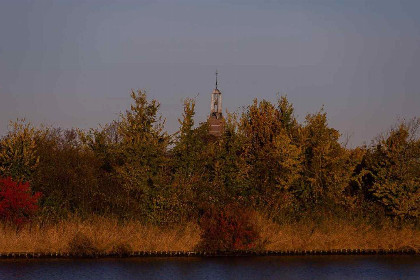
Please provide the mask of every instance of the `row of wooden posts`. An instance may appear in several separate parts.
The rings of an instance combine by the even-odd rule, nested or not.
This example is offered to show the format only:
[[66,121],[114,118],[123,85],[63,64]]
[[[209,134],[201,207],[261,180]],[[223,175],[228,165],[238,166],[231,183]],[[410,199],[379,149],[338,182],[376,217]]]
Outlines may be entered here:
[[415,255],[420,254],[420,250],[408,249],[333,249],[331,250],[292,250],[270,251],[232,251],[228,252],[220,251],[209,252],[203,251],[139,251],[119,253],[94,253],[90,254],[61,252],[48,253],[28,252],[16,252],[0,253],[0,258],[66,258],[89,257],[101,258],[104,257],[206,257],[229,256],[288,256],[311,255],[388,255],[392,254],[399,255]]

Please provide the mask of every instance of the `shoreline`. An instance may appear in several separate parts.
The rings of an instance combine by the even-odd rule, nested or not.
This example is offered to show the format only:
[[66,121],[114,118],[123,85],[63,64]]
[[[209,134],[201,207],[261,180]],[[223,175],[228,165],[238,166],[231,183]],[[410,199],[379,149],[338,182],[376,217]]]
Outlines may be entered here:
[[199,225],[195,223],[182,224],[169,228],[142,224],[137,221],[129,221],[121,222],[116,219],[97,216],[83,220],[77,217],[70,218],[57,223],[43,226],[35,223],[24,227],[18,231],[12,227],[0,226],[0,258],[24,257],[62,256],[62,257],[87,255],[92,256],[202,256],[229,255],[312,255],[335,254],[404,254],[413,253],[420,254],[420,232],[417,228],[407,227],[397,229],[389,225],[378,229],[363,223],[353,223],[336,220],[327,220],[319,224],[300,223],[283,225],[276,224],[262,217],[254,219],[261,238],[254,248],[245,248],[241,250],[216,250],[208,248],[198,248],[201,241],[201,231]]
[[263,256],[288,256],[339,255],[420,255],[420,250],[410,249],[335,249],[331,250],[288,250],[272,251],[268,250],[260,251],[225,251],[227,252],[218,251],[214,252],[208,251],[136,251],[124,253],[103,253],[87,254],[63,252],[53,252],[49,253],[33,252],[16,252],[0,253],[0,259],[30,259],[53,258],[121,258],[144,257],[240,257]]

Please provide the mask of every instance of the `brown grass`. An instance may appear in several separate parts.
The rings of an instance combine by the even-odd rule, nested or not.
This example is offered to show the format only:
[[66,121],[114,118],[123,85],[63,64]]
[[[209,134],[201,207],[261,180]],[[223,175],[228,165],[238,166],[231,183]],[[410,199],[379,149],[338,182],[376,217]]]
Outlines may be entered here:
[[[36,225],[26,226],[17,233],[15,229],[0,224],[0,252],[65,252],[78,251],[112,253],[123,253],[127,251],[192,251],[200,241],[200,230],[198,226],[192,223],[168,228],[162,228],[148,225],[146,226],[136,221],[120,222],[116,219],[99,217],[83,220],[75,217],[53,225],[41,227]],[[263,241],[262,249],[271,250],[318,250],[341,249],[396,249],[409,248],[420,250],[420,231],[409,227],[398,229],[388,225],[379,230],[365,223],[353,223],[327,220],[320,224],[297,223],[286,225],[277,225],[261,215],[256,214],[254,219]]]
[[[137,251],[145,251],[192,250],[199,240],[199,228],[193,224],[182,225],[170,228],[161,228],[153,226],[145,226],[138,222],[132,221],[121,223],[116,219],[96,217],[85,220],[74,218],[59,222],[58,224],[44,227],[34,226],[27,226],[18,232],[12,228],[0,226],[0,252],[68,252],[83,246],[91,246],[97,252],[103,252],[107,253],[117,251],[124,247]],[[80,237],[88,239],[80,242]],[[82,243],[82,245],[75,244],[76,243]]]
[[407,226],[400,229],[387,225],[379,229],[362,222],[354,222],[334,220],[324,220],[321,224],[311,223],[296,223],[285,225],[279,225],[274,223],[260,215],[255,215],[255,220],[263,241],[267,250],[320,250],[343,249],[411,249],[420,250],[420,231]]

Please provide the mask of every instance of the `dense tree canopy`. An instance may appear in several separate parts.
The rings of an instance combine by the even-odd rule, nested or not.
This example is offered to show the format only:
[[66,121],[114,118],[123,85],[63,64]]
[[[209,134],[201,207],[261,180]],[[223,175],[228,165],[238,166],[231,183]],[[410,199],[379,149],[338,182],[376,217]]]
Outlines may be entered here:
[[195,124],[195,99],[184,99],[184,108],[179,120],[179,132],[170,136],[164,129],[164,120],[159,113],[159,103],[155,100],[148,100],[145,91],[131,91],[132,106],[117,119],[108,125],[87,131],[75,129],[65,130],[48,127],[36,128],[24,121],[13,122],[8,133],[0,139],[0,176],[31,183],[32,191],[44,193],[40,200],[40,215],[46,219],[56,219],[71,213],[86,215],[92,213],[115,215],[124,218],[133,218],[157,224],[165,224],[199,219],[207,210],[234,203],[265,212],[280,223],[285,217],[296,219],[315,213],[338,213],[344,209],[345,215],[381,215],[385,218],[418,223],[420,210],[420,142],[418,130],[420,123],[418,119],[400,123],[386,134],[380,136],[369,145],[350,149],[340,142],[340,132],[329,126],[327,116],[323,109],[314,114],[308,114],[302,124],[296,120],[293,107],[284,95],[274,102],[256,99],[239,113],[225,115],[224,134],[218,138],[209,134],[207,123]]

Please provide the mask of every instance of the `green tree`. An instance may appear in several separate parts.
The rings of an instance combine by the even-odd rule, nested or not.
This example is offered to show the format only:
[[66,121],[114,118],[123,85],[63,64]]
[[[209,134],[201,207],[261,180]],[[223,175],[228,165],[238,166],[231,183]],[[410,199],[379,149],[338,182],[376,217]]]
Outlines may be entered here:
[[208,148],[207,158],[206,177],[209,187],[206,193],[215,206],[222,206],[234,202],[248,203],[248,199],[251,193],[251,190],[248,178],[248,167],[246,160],[244,146],[244,138],[238,132],[238,122],[235,114],[227,113],[227,117],[224,126],[224,132],[221,137],[215,138],[209,143]]
[[294,114],[294,109],[293,105],[289,102],[286,96],[280,96],[277,100],[277,110],[278,118],[281,123],[283,128],[286,130],[287,134],[289,137],[296,145],[300,138],[300,126],[297,121]]
[[[194,98],[192,99],[188,98],[184,100],[184,112],[181,119],[177,119],[180,125],[180,128],[176,135],[175,145],[172,151],[175,166],[176,170],[176,175],[184,179],[189,180],[193,176],[195,171],[194,168],[197,160],[197,156],[200,152],[200,148],[203,148],[203,143],[200,142],[201,138],[197,138],[194,128],[195,102]],[[184,184],[188,184],[186,181]]]
[[35,171],[33,172],[32,187],[35,191],[39,191],[44,194],[41,200],[41,215],[46,221],[61,218],[70,213],[77,213],[81,215],[86,215],[90,213],[104,213],[105,208],[103,203],[106,201],[100,187],[100,176],[99,171],[100,161],[91,150],[85,148],[80,139],[80,132],[75,129],[64,130],[60,129],[47,127],[39,131],[36,139],[39,162]]
[[196,215],[197,211],[197,197],[198,189],[203,182],[203,174],[205,171],[205,166],[203,161],[203,155],[206,150],[205,135],[203,134],[204,130],[200,127],[194,129],[195,103],[195,99],[188,98],[184,100],[183,114],[182,118],[178,119],[180,126],[179,130],[175,136],[174,146],[170,153],[171,157],[172,181],[172,186],[174,187],[178,204],[178,213],[182,219],[189,219]]
[[160,222],[166,207],[165,187],[168,182],[165,174],[167,174],[167,158],[166,154],[169,141],[169,137],[164,130],[164,120],[158,114],[160,104],[155,100],[148,101],[145,92],[140,90],[131,92],[133,103],[128,111],[122,114],[119,122],[118,131],[121,138],[117,152],[122,164],[116,166],[116,172],[122,178],[124,189],[127,194],[127,202],[130,208],[137,211],[142,218],[154,222]]
[[420,119],[413,119],[412,121],[406,122],[401,122],[398,126],[391,129],[388,135],[380,135],[369,149],[364,158],[362,168],[359,174],[360,189],[364,191],[367,199],[381,204],[389,215],[402,219],[418,218],[420,214],[420,140],[418,134],[420,123]]
[[292,132],[295,128],[296,123],[293,116],[293,108],[288,103],[286,98],[283,98],[278,101],[279,107],[275,107],[270,101],[263,100],[259,102],[255,99],[252,105],[248,107],[241,117],[239,132],[243,135],[246,155],[246,160],[249,167],[249,178],[252,186],[254,186],[258,197],[262,198],[264,202],[272,207],[281,203],[285,204],[290,197],[289,189],[295,185],[300,176],[301,168],[301,149],[292,138]]
[[7,135],[0,140],[0,175],[5,177],[10,176],[16,180],[30,181],[32,174],[38,165],[39,159],[37,155],[37,144],[35,140],[37,133],[35,129],[30,123],[26,123],[24,119],[22,120],[18,120],[10,123],[10,129]]
[[303,129],[303,134],[304,164],[302,180],[298,188],[296,189],[297,193],[306,205],[331,202],[338,203],[344,202],[344,192],[353,173],[354,163],[350,158],[350,152],[339,143],[340,132],[335,129],[328,126],[326,113],[322,110],[315,114],[309,114],[306,118],[306,124]]

